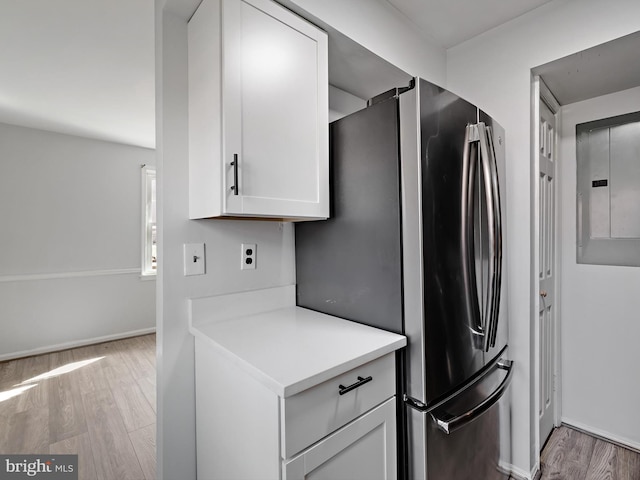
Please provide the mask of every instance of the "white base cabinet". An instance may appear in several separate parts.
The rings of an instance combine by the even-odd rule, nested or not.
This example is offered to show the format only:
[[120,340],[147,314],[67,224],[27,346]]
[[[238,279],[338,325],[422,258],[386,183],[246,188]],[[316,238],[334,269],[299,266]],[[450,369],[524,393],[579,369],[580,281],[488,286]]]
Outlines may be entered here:
[[203,0],[188,24],[189,118],[189,218],[230,217],[250,217],[289,219],[321,219],[329,217],[328,138],[328,51],[327,34],[271,0]]
[[[395,480],[397,468],[396,435],[395,354],[392,352],[286,398],[281,397],[238,365],[237,359],[221,353],[203,340],[196,336],[196,414],[198,479],[204,480]],[[340,390],[355,384],[359,385],[341,395]]]
[[283,465],[283,480],[396,480],[396,407],[395,398],[391,398],[381,405],[375,408],[306,450]]

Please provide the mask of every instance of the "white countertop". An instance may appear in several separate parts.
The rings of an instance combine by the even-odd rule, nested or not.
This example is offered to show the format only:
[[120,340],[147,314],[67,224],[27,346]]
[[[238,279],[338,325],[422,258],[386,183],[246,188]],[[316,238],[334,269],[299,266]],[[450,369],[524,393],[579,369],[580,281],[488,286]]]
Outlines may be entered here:
[[197,322],[191,322],[190,329],[192,334],[232,361],[281,397],[288,397],[354,368],[405,346],[407,341],[404,336],[294,306],[286,306],[274,310],[218,320],[213,318],[209,322],[201,315]]

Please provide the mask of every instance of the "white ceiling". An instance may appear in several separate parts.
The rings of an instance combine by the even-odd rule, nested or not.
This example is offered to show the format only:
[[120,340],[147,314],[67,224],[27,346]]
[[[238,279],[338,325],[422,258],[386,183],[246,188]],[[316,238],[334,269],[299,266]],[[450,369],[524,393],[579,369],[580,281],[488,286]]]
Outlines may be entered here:
[[449,48],[465,41],[551,1],[552,0],[386,0],[392,5],[423,30],[429,33],[443,48]]
[[154,148],[155,144],[154,42],[154,0],[3,0],[0,5],[0,122]]
[[[152,148],[155,144],[154,55],[154,0],[4,0],[0,4],[0,122]],[[544,4],[550,0],[378,0],[392,5],[444,47],[448,48]],[[341,59],[333,59],[331,81],[339,86],[341,72],[349,72],[349,77],[371,77],[371,65],[378,64],[380,60],[362,47],[353,49],[353,42],[336,35],[330,46],[332,52],[342,54]],[[406,76],[390,65],[382,65],[376,78],[379,82],[369,90],[376,93],[403,83]],[[366,68],[355,66],[353,58],[359,59]],[[617,68],[608,66],[604,71],[614,72]],[[591,57],[589,62],[595,62],[603,56]],[[619,80],[622,69],[618,69],[615,77]],[[362,91],[364,98],[369,98],[369,91]],[[580,70],[580,66],[572,65],[571,69]],[[594,81],[598,76],[588,75]]]
[[631,34],[540,66],[533,69],[533,73],[541,76],[560,104],[564,105],[640,86],[640,62],[638,61],[640,49],[640,32]]

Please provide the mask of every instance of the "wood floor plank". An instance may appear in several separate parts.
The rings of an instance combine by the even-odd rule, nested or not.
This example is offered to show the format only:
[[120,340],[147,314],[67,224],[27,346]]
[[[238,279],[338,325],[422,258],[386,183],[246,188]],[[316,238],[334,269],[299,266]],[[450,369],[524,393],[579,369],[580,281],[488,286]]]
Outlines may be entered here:
[[560,445],[568,435],[567,428],[563,426],[561,426],[553,430],[548,440],[541,453],[541,462],[546,464],[551,461],[552,454],[556,452]]
[[24,359],[19,379],[21,385],[31,384],[36,386],[27,390],[22,394],[17,397],[17,411],[21,412],[26,410],[48,407],[48,393],[47,380],[36,380],[37,377],[50,371],[50,354],[46,354],[37,356],[29,357]]
[[87,422],[98,480],[143,480],[144,477],[129,437],[112,394],[110,390],[105,389],[83,394],[83,401],[87,418]]
[[78,455],[78,478],[84,480],[97,480],[97,477],[89,435],[88,432],[77,436],[68,438],[50,445],[49,450],[49,454],[73,454]]
[[145,397],[151,406],[154,412],[157,412],[157,403],[156,399],[157,395],[156,376],[152,375],[153,376],[142,377],[136,380],[136,381]]
[[140,337],[129,338],[124,339],[118,343],[121,353],[121,355],[125,363],[129,367],[130,372],[134,379],[149,376],[155,374],[155,366],[149,359],[145,353],[146,345]]
[[567,461],[567,451],[564,447],[569,440],[570,433],[566,427],[560,427],[554,431],[551,437],[547,443],[547,447],[543,451],[541,457],[542,480],[561,480],[563,474],[562,470],[564,462]]
[[50,412],[49,419],[49,432],[50,438],[49,442],[53,444],[65,439],[77,436],[87,432],[87,427],[84,408],[82,400],[81,394],[72,374],[67,374],[48,380],[49,393],[48,391]]
[[585,476],[585,480],[615,480],[615,474],[617,459],[617,447],[610,443],[597,439],[595,443],[592,456]]
[[0,362],[0,391],[10,390],[14,385],[21,382],[22,364],[19,360],[11,360],[11,361]]
[[49,358],[49,371],[53,372],[60,367],[68,366],[74,363],[75,361],[72,350],[62,350],[64,351],[59,351],[48,354]]
[[620,447],[618,447],[618,452],[616,468],[616,480],[640,480],[640,453],[636,452]]
[[570,449],[571,454],[569,463],[567,462],[563,471],[566,478],[584,479],[587,472],[596,442],[595,438],[589,436],[575,430],[569,429],[569,440],[566,447]]
[[120,350],[118,349],[107,353],[104,360],[103,367],[103,371],[108,384],[111,389],[123,388],[127,388],[136,383],[135,379]]
[[112,388],[113,397],[118,408],[127,432],[131,432],[154,423],[156,420],[155,412],[148,401],[137,383],[123,387]]
[[11,386],[0,391],[0,395],[2,399],[0,403],[0,414],[5,415],[9,418],[14,414],[18,412],[19,401],[19,397],[24,394],[27,389],[35,388],[35,385],[18,386]]
[[50,354],[42,354],[44,355],[39,355],[27,357],[21,360],[22,366],[20,374],[20,382],[25,382],[35,377],[48,372],[50,369]]
[[50,366],[52,374],[64,368],[75,368],[70,371],[65,371],[47,380],[49,405],[49,429],[50,443],[53,444],[65,439],[77,436],[87,432],[84,408],[78,383],[79,375],[78,370],[84,367],[78,367],[71,350],[67,350],[50,354]]
[[113,378],[116,378],[119,373],[130,375],[129,369],[124,363],[121,353],[121,349],[118,344],[121,341],[117,341],[113,342],[108,342],[95,345],[92,346],[92,351],[95,357],[102,357],[101,364],[106,374],[107,370],[110,368],[113,373]]
[[75,372],[75,380],[81,394],[92,392],[110,387],[104,374],[104,361],[101,352],[93,345],[72,349],[73,358],[75,362],[80,362],[90,360],[95,360],[79,369]]
[[144,427],[129,434],[137,456],[146,480],[156,480],[156,424],[151,424],[151,425]]
[[[9,416],[0,409],[0,453],[8,451],[8,443],[9,421]],[[0,406],[2,406],[2,403],[0,403]]]
[[156,334],[149,334],[151,335],[146,335],[139,337],[145,348],[143,350],[149,360],[155,369],[156,366],[156,355],[157,351],[156,338]]
[[49,450],[49,431],[48,422],[49,411],[47,407],[41,407],[17,412],[10,417],[8,421],[7,443],[6,448],[2,453],[7,454],[46,454]]

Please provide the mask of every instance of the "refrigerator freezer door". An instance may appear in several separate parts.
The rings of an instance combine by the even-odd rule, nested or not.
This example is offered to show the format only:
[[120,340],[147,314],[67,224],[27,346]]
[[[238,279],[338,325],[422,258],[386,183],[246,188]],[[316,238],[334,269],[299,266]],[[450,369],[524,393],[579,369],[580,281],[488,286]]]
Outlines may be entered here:
[[[505,480],[509,478],[510,462],[509,407],[507,390],[510,371],[500,368],[491,368],[481,379],[455,397],[431,412],[425,413],[409,408],[409,428],[412,445],[409,478],[417,480]],[[439,421],[440,417],[455,418],[464,418],[456,428],[451,428],[447,434]],[[488,402],[487,409],[478,407]]]
[[[456,431],[467,426],[467,425],[476,420],[500,400],[509,386],[511,381],[513,372],[512,367],[513,362],[501,359],[495,366],[508,372],[505,377],[497,387],[489,394],[481,398],[481,400],[458,413],[452,413],[450,407],[451,402],[447,402],[431,411],[431,416],[440,430],[447,434],[451,434]],[[473,384],[467,388],[470,392],[478,389]],[[459,396],[464,399],[464,393]]]

